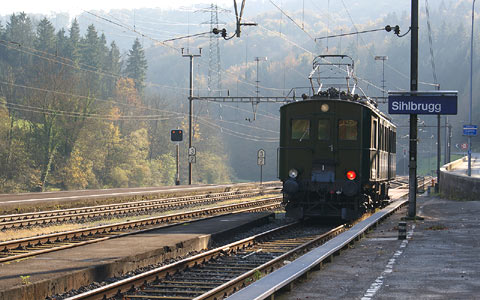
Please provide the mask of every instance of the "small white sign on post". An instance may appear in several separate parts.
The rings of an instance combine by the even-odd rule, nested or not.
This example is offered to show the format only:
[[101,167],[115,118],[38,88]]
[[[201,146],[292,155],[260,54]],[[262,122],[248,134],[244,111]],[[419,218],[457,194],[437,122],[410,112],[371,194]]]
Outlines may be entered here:
[[192,148],[191,146],[188,150],[188,155],[191,156],[195,156],[196,154],[196,148],[192,146]]
[[260,167],[260,184],[262,184],[263,170],[263,165],[265,165],[266,158],[266,154],[265,150],[261,149],[259,149],[257,153],[257,165],[261,166]]
[[265,150],[261,149],[259,151],[258,149],[257,157],[261,158],[265,158]]
[[257,160],[257,165],[261,166],[265,165],[265,158],[263,157],[258,157]]

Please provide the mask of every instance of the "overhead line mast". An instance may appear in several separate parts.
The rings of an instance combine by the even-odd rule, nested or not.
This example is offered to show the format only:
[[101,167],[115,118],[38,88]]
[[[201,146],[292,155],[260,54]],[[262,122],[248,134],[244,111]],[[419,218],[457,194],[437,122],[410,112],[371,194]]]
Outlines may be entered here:
[[[409,201],[408,218],[415,219],[416,217],[416,203],[417,181],[416,174],[417,176],[417,152],[418,118],[417,114],[410,114],[410,131],[409,138],[410,136],[409,149]],[[418,90],[418,0],[412,0],[411,9],[411,72],[410,91],[413,92]]]

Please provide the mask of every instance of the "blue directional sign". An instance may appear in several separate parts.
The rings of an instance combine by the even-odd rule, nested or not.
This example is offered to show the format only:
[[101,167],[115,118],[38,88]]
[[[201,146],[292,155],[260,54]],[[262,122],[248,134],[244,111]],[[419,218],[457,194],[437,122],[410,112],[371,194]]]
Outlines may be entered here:
[[476,136],[477,134],[477,125],[463,125],[463,135],[466,136]]
[[424,115],[428,114],[455,115],[457,114],[457,91],[432,91],[426,92],[422,91],[406,92],[389,92],[388,100],[389,106],[389,114],[420,114]]

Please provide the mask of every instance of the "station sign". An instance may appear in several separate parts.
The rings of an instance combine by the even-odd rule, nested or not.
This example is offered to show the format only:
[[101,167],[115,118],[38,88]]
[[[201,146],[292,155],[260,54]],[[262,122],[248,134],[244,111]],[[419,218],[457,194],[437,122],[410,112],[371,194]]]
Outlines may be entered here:
[[477,134],[477,125],[463,125],[463,135],[466,136],[476,136]]
[[389,114],[413,114],[430,115],[428,114],[437,115],[457,115],[457,91],[411,91],[405,92],[389,91],[388,100],[388,110]]

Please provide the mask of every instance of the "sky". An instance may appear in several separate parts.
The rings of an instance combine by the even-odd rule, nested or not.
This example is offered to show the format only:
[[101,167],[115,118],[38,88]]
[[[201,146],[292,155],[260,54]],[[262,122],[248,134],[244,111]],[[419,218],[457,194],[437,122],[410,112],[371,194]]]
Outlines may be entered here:
[[[120,0],[86,0],[76,1],[54,0],[4,0],[0,6],[0,15],[10,15],[16,12],[37,13],[49,15],[54,13],[67,12],[72,16],[78,15],[85,10],[103,10],[107,11],[113,9],[128,9],[151,8],[176,8],[184,6],[188,7],[195,4],[206,3],[210,3],[213,1],[203,0],[179,0],[175,1],[169,0],[136,0],[132,1]],[[233,6],[233,0],[216,0],[217,4],[220,6]]]

